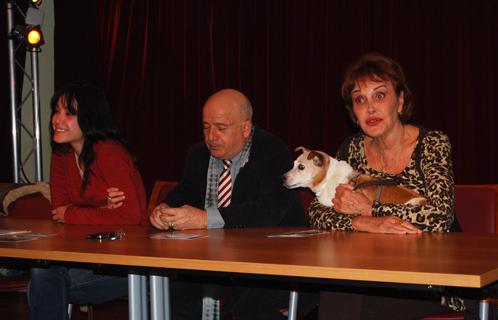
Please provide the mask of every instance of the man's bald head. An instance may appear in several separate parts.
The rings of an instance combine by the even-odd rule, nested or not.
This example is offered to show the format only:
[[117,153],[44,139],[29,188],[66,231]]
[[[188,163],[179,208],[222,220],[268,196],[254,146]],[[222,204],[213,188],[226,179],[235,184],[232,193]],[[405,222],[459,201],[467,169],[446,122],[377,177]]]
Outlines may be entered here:
[[227,88],[216,92],[208,98],[204,105],[204,109],[209,105],[215,104],[216,105],[224,105],[228,107],[234,108],[239,114],[241,122],[247,120],[252,121],[253,111],[252,106],[248,98],[242,93],[234,89]]
[[252,107],[247,97],[239,91],[232,89],[223,89],[209,97],[204,105],[203,112],[203,127],[205,142],[212,156],[221,159],[231,159],[241,151],[245,145],[249,137],[252,130]]

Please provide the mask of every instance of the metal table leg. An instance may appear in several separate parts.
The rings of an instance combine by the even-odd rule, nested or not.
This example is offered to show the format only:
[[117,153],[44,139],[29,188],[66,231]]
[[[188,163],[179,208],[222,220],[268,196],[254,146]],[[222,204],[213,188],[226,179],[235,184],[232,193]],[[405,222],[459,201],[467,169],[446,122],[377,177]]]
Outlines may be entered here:
[[296,320],[297,318],[297,314],[298,296],[298,292],[296,291],[290,291],[289,296],[288,320]]
[[146,276],[139,275],[135,274],[128,274],[128,284],[129,306],[129,320],[144,320],[148,319],[147,300],[147,280]]
[[169,278],[164,276],[150,275],[151,293],[151,316],[152,320],[171,320],[170,307],[169,284]]
[[488,301],[484,299],[482,300],[480,300],[479,309],[479,318],[482,320],[489,320],[489,301]]

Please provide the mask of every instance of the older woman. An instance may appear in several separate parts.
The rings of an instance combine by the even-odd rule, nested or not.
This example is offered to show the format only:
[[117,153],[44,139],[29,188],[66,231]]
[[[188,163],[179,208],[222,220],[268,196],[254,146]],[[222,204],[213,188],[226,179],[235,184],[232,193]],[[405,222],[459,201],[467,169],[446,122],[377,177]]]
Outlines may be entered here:
[[453,205],[453,178],[450,143],[448,137],[440,131],[430,131],[424,128],[406,123],[411,117],[413,106],[413,97],[408,87],[401,67],[395,61],[378,54],[366,54],[347,70],[342,86],[342,95],[352,119],[361,128],[362,132],[345,140],[338,153],[338,158],[346,161],[361,173],[385,180],[390,180],[416,191],[427,198],[427,203],[421,206],[392,204],[384,204],[369,201],[361,192],[355,191],[351,185],[340,185],[333,200],[334,209],[323,206],[315,199],[310,206],[309,215],[313,226],[325,229],[401,234],[425,231],[449,231],[454,220]]
[[[451,147],[448,137],[440,131],[431,131],[419,126],[408,124],[413,108],[413,98],[400,65],[391,59],[379,54],[365,54],[346,71],[342,86],[342,96],[352,119],[363,131],[346,139],[339,150],[337,158],[346,161],[361,173],[394,183],[414,190],[428,199],[425,205],[399,204],[372,202],[360,192],[354,190],[351,185],[340,185],[336,190],[332,208],[323,206],[315,199],[310,205],[309,214],[312,225],[317,228],[338,230],[396,234],[414,234],[424,232],[448,232],[455,221],[454,206],[453,177],[451,155]],[[340,319],[410,319],[433,313],[448,312],[448,304],[454,309],[460,310],[464,308],[462,300],[457,298],[447,299],[444,307],[437,301],[437,297],[422,297],[434,301],[420,301],[421,297],[402,291],[390,292],[383,289],[382,297],[378,297],[379,291],[372,289],[365,294],[332,292],[322,293],[322,301],[326,300],[327,304],[322,304],[320,314],[328,314],[323,309],[331,310]],[[393,294],[396,298],[386,297]]]

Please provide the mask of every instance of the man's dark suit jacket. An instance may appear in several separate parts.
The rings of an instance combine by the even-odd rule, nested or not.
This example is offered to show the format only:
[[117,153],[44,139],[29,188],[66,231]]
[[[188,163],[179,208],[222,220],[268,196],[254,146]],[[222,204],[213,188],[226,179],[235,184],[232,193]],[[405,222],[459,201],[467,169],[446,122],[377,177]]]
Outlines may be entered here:
[[[238,174],[233,187],[231,204],[227,207],[219,210],[225,222],[225,228],[235,228],[265,226],[307,226],[308,222],[296,191],[286,189],[282,183],[282,175],[292,168],[293,163],[287,147],[279,138],[260,128],[256,127],[248,161]],[[183,178],[177,186],[167,197],[165,201],[170,207],[178,207],[187,204],[204,210],[207,180],[207,173],[210,156],[210,152],[203,141],[192,146],[187,155]]]

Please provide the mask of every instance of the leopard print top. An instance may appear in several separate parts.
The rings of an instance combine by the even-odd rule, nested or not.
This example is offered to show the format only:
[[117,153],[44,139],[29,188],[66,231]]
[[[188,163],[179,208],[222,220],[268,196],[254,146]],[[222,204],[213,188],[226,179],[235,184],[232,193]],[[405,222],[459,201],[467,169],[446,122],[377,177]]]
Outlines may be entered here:
[[[364,134],[359,134],[347,139],[351,143],[343,145],[347,155],[345,160],[360,173],[384,179],[396,179],[397,184],[413,189],[427,198],[427,204],[422,206],[391,204],[382,204],[374,201],[372,215],[377,217],[393,215],[410,222],[424,231],[433,232],[449,231],[454,219],[454,184],[451,157],[451,147],[448,136],[439,131],[429,131],[420,127],[420,133],[415,150],[407,167],[399,174],[393,175],[377,171],[369,167],[364,152]],[[310,205],[308,214],[313,227],[323,229],[353,231],[352,220],[354,216],[335,212],[334,209],[321,205],[315,197]]]

